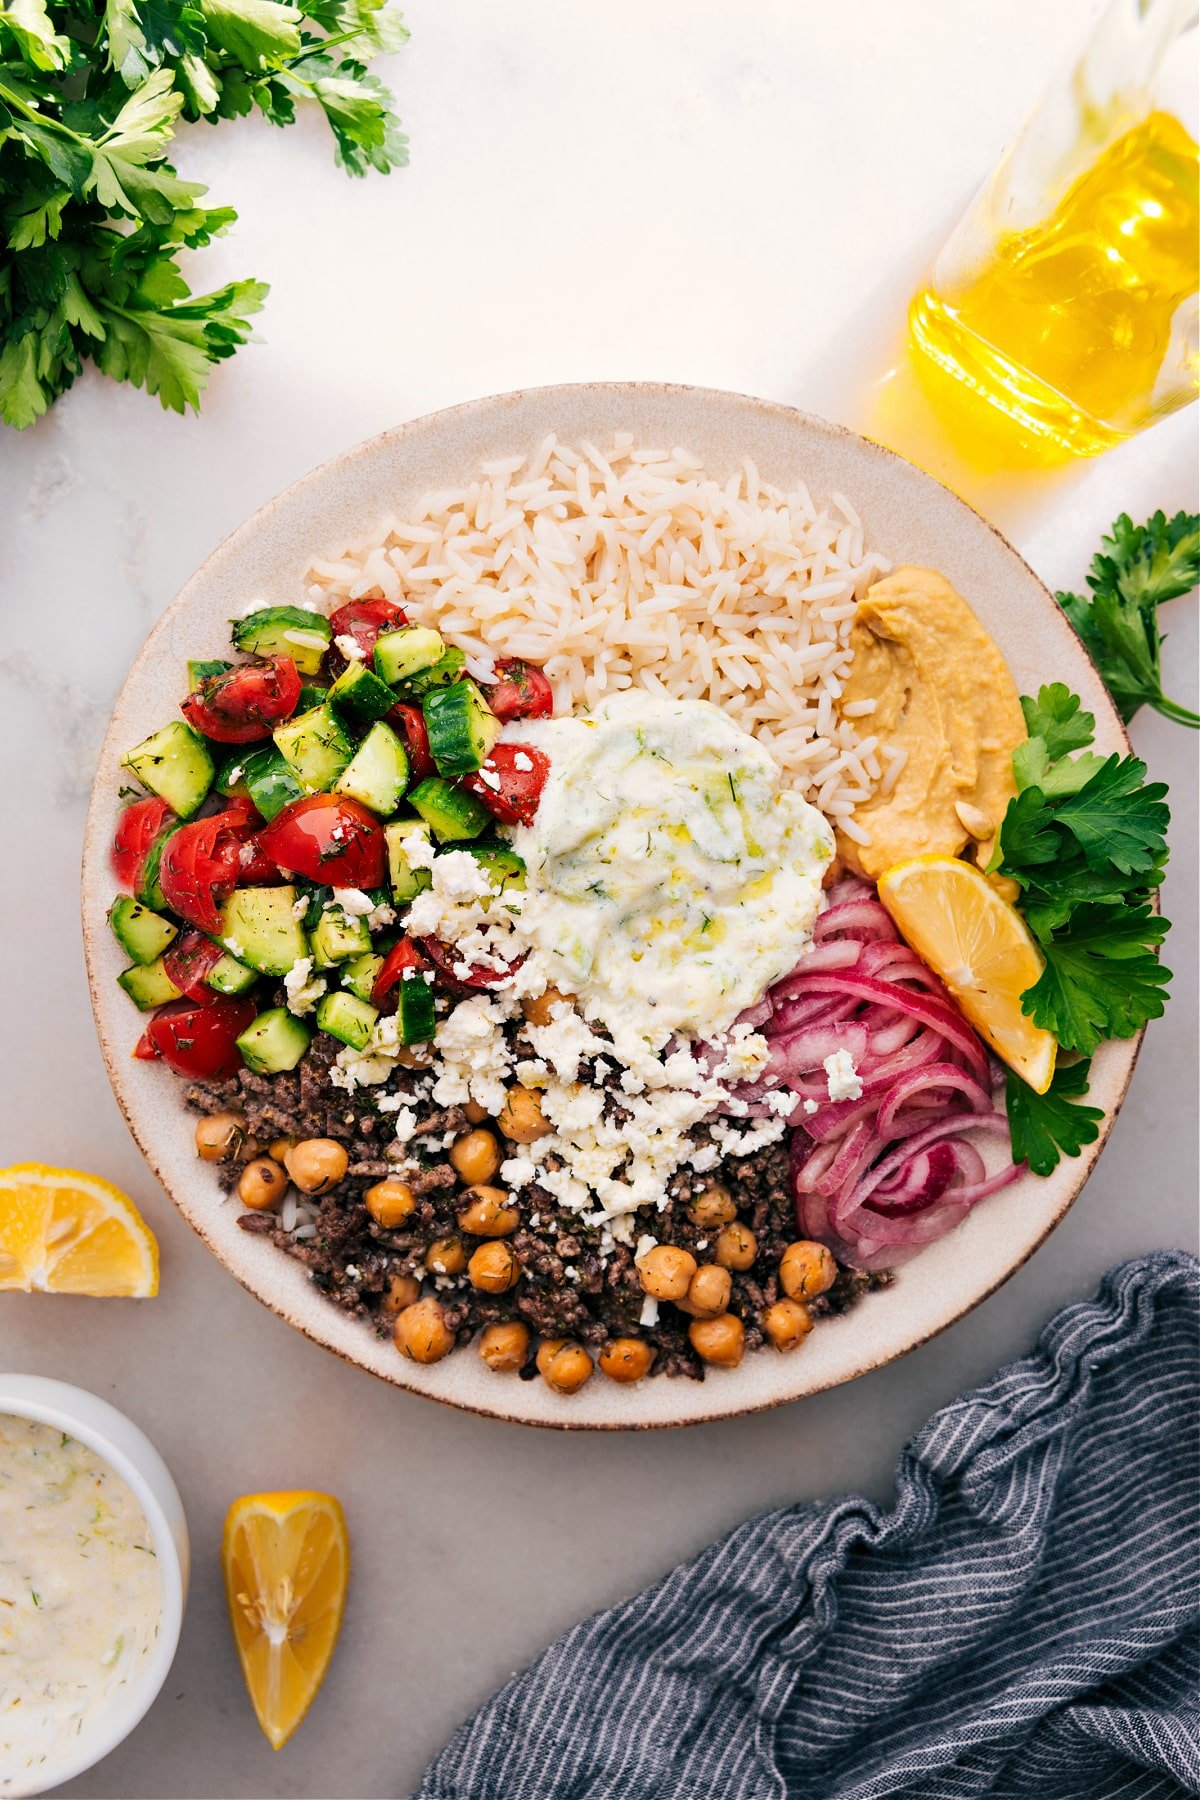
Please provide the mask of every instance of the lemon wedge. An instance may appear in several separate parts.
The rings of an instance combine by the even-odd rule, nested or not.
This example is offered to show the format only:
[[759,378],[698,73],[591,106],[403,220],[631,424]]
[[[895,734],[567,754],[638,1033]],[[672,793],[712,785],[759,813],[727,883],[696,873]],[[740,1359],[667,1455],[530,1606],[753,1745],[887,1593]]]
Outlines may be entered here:
[[282,1748],[304,1718],[325,1677],[341,1628],[349,1571],[349,1542],[343,1510],[335,1497],[310,1490],[245,1495],[233,1503],[226,1518],[222,1550],[225,1587],[234,1638],[249,1694],[260,1726],[275,1750]]
[[88,1173],[25,1162],[0,1171],[0,1290],[36,1291],[105,1297],[150,1297],[158,1292],[159,1265],[157,1241],[131,1200],[112,1184]]
[[998,1056],[1039,1094],[1048,1090],[1054,1073],[1057,1045],[1055,1037],[1021,1011],[1020,996],[1039,979],[1044,965],[1042,954],[1020,915],[977,867],[953,857],[927,854],[889,867],[878,881],[878,895],[907,943],[942,981],[970,1023]]

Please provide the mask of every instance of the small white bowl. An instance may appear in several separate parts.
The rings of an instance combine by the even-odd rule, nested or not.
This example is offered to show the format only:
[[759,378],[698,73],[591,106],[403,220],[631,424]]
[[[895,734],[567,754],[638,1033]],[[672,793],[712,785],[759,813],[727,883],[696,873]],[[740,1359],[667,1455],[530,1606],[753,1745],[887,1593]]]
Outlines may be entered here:
[[144,1433],[116,1408],[86,1390],[53,1379],[0,1371],[0,1413],[45,1423],[70,1435],[96,1453],[128,1486],[142,1510],[153,1539],[160,1578],[161,1607],[157,1639],[136,1683],[98,1719],[71,1754],[44,1768],[37,1787],[15,1790],[29,1794],[45,1792],[86,1771],[117,1747],[141,1721],[164,1684],[177,1650],[189,1580],[189,1537],[181,1498],[164,1460]]

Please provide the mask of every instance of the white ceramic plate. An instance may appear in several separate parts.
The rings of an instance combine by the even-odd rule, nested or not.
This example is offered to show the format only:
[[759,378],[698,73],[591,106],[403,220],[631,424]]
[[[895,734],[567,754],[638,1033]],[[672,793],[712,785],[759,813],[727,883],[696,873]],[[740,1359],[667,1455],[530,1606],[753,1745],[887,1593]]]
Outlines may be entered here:
[[962,1226],[901,1269],[893,1286],[870,1295],[848,1315],[821,1323],[798,1353],[750,1355],[735,1372],[713,1371],[703,1383],[659,1377],[627,1389],[597,1377],[574,1398],[557,1397],[542,1383],[494,1375],[468,1350],[427,1368],[410,1363],[315,1292],[300,1266],[263,1239],[239,1230],[236,1205],[220,1205],[214,1170],[194,1157],[192,1116],[180,1103],[176,1077],[158,1064],[130,1060],[142,1022],[114,981],[123,960],[103,917],[114,890],[107,852],[119,806],[120,754],[177,713],[186,659],[226,653],[230,619],[255,598],[284,603],[301,597],[310,560],[337,553],[430,488],[460,485],[484,460],[532,451],[547,432],[603,444],[615,430],[629,429],[647,446],[685,446],[722,476],[749,453],[766,479],[782,487],[802,477],[818,500],[840,489],[863,517],[867,543],[894,561],[933,565],[966,597],[1002,649],[1022,693],[1050,679],[1066,681],[1096,716],[1098,749],[1125,751],[1126,736],[1100,679],[1052,597],[1012,547],[981,516],[926,474],[874,442],[786,407],[723,392],[653,384],[590,384],[539,389],[474,402],[400,426],[325,464],[262,509],[218,548],[184,587],[148,638],[117,701],[101,757],[88,819],[83,870],[83,920],[90,983],[99,1036],[116,1097],[147,1160],[184,1215],[230,1272],[289,1323],[347,1359],[391,1382],[453,1405],[526,1423],[590,1429],[679,1425],[760,1409],[847,1381],[908,1351],[959,1319],[1023,1264],[1076,1199],[1101,1149],[1130,1079],[1138,1041],[1106,1044],[1093,1061],[1091,1099],[1106,1111],[1100,1140],[1045,1179],[1026,1176],[972,1211]]

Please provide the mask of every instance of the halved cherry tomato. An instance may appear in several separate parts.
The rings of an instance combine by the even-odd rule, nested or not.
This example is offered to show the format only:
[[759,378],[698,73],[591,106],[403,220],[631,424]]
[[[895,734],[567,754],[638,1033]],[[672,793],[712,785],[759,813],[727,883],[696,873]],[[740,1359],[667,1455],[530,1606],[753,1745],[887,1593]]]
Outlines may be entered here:
[[550,760],[541,752],[529,745],[498,743],[478,771],[463,778],[461,785],[472,793],[502,823],[532,825],[550,769]]
[[220,931],[219,906],[243,877],[239,859],[243,822],[224,813],[186,823],[166,841],[159,868],[159,881],[168,906],[186,922],[209,934]]
[[387,868],[386,838],[375,816],[358,802],[328,792],[304,796],[283,808],[258,835],[259,845],[281,871],[341,887],[375,888],[384,885]]
[[220,947],[199,931],[191,930],[181,935],[163,954],[163,968],[180,992],[197,1002],[205,1002],[211,999],[214,990],[207,983],[206,977],[221,959],[224,953]]
[[429,966],[421,953],[410,940],[402,938],[386,955],[372,987],[372,1004],[380,1006],[394,987],[401,982],[407,969],[425,969]]
[[120,815],[114,835],[111,851],[111,866],[120,885],[133,893],[138,887],[149,849],[165,824],[175,816],[167,803],[157,796],[150,796],[125,807]]
[[[332,613],[329,620],[334,639],[340,636],[349,636],[355,640],[367,661],[371,659],[377,638],[384,632],[395,629],[407,623],[407,616],[403,609],[382,598],[365,598],[350,601]],[[334,642],[328,654],[331,666],[345,666],[346,660]]]
[[525,959],[523,955],[517,958],[507,968],[497,969],[479,965],[470,965],[463,971],[463,955],[455,946],[433,936],[418,939],[422,950],[450,986],[461,988],[489,987],[498,985],[518,970]]
[[235,1040],[252,1022],[258,1011],[256,1003],[249,998],[213,997],[211,1002],[175,1001],[159,1009],[151,1021],[146,1034],[155,1051],[179,1074],[199,1078],[227,1077],[236,1073],[243,1065]]
[[398,729],[403,739],[410,767],[411,779],[415,782],[436,774],[436,766],[430,751],[427,729],[421,707],[406,703],[399,703],[386,715],[388,722]]
[[229,828],[239,840],[238,865],[238,884],[258,886],[276,884],[281,878],[275,863],[262,849],[257,834],[264,824],[262,816],[246,796],[234,795],[227,800],[222,810],[222,817],[229,821]]
[[197,691],[188,695],[181,704],[184,716],[195,729],[214,741],[236,745],[270,737],[273,726],[292,715],[299,701],[301,681],[294,663],[290,657],[280,656],[238,665],[203,681]]
[[496,682],[487,689],[487,701],[495,716],[505,722],[521,718],[536,718],[550,716],[553,712],[553,692],[550,682],[539,668],[520,659],[499,659],[495,664]]
[[151,1039],[149,1026],[139,1038],[132,1053],[133,1059],[144,1060],[156,1060],[160,1058],[160,1053]]

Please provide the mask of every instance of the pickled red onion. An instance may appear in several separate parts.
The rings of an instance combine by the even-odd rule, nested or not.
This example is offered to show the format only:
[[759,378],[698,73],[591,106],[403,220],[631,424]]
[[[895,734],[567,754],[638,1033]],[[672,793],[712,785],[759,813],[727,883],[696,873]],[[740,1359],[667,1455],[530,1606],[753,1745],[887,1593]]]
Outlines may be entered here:
[[[1008,1122],[992,1101],[993,1074],[985,1048],[931,972],[899,938],[890,917],[866,884],[850,879],[838,884],[816,925],[811,952],[770,991],[771,1017],[754,1019],[772,1047],[765,1077],[741,1094],[757,1112],[782,1090],[796,1095],[792,1111],[791,1174],[799,1230],[828,1246],[842,1263],[865,1271],[894,1267],[961,1222],[970,1207],[1015,1179],[1025,1167],[1010,1162],[991,1175],[969,1133],[1008,1137]],[[839,1050],[850,1052],[862,1093],[846,1100],[832,1100],[824,1061]]]

